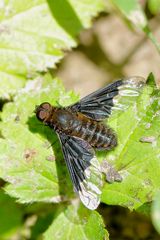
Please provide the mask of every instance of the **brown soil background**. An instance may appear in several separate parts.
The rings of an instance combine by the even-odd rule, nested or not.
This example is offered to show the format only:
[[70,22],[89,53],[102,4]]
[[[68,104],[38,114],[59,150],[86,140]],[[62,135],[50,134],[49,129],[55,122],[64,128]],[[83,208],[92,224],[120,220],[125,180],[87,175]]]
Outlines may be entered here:
[[[57,74],[62,80],[67,90],[73,90],[81,95],[81,97],[86,95],[114,80],[129,76],[138,75],[146,78],[150,72],[154,73],[157,83],[160,83],[160,57],[157,50],[151,41],[147,39],[143,32],[132,29],[130,29],[122,19],[115,14],[108,15],[103,14],[95,20],[92,28],[84,31],[80,34],[79,39],[80,43],[78,47],[71,52],[66,54],[64,59],[57,69]],[[108,206],[101,204],[99,211],[103,216],[106,227],[109,231],[111,240],[127,240],[132,239],[137,240],[142,239],[147,240],[158,240],[160,237],[153,228],[149,218],[144,215],[133,212],[121,207],[112,206]],[[150,26],[158,42],[160,38],[160,17],[155,17],[150,20]]]

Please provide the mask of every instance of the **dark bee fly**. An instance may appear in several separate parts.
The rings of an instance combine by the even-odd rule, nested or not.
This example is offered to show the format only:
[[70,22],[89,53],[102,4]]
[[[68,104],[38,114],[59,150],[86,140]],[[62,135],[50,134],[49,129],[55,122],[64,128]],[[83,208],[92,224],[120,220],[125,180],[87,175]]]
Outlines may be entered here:
[[69,171],[71,179],[73,183],[75,191],[79,194],[81,200],[86,207],[93,210],[97,208],[100,202],[101,189],[102,185],[102,175],[100,166],[93,149],[94,148],[98,150],[109,150],[113,148],[117,145],[117,137],[111,128],[103,123],[102,120],[109,117],[112,109],[120,109],[124,110],[123,104],[119,104],[118,101],[119,96],[125,96],[129,97],[138,96],[141,88],[144,82],[144,79],[140,77],[132,77],[130,78],[116,81],[103,88],[98,90],[83,98],[79,102],[67,107],[54,107],[49,103],[45,102],[38,106],[35,111],[37,118],[56,132],[59,137],[61,143],[65,161]]

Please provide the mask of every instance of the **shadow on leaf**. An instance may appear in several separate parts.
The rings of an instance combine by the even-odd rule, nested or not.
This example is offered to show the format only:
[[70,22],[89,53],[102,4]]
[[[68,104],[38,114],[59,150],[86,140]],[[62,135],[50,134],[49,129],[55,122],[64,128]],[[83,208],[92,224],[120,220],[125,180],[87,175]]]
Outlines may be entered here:
[[[61,149],[61,147],[57,136],[55,132],[51,130],[48,126],[44,126],[44,125],[39,123],[39,122],[34,115],[28,119],[27,123],[31,132],[36,133],[38,133],[44,137],[50,144],[46,144],[46,148],[51,147],[52,147],[55,157],[57,175],[58,179],[59,187],[60,201],[67,201],[73,197],[73,187],[66,167]],[[45,158],[44,161],[47,161]]]

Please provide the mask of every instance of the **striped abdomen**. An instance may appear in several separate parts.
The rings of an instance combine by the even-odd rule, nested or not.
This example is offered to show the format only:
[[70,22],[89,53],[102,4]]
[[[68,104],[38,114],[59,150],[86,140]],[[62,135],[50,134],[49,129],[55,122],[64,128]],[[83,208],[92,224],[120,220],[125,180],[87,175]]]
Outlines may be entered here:
[[75,120],[75,124],[73,124],[73,129],[71,134],[76,136],[85,140],[93,147],[99,149],[110,149],[116,146],[117,144],[117,139],[111,128],[108,127],[104,125],[103,124],[102,122],[98,122],[93,120],[92,119],[80,116],[79,120],[77,125]]

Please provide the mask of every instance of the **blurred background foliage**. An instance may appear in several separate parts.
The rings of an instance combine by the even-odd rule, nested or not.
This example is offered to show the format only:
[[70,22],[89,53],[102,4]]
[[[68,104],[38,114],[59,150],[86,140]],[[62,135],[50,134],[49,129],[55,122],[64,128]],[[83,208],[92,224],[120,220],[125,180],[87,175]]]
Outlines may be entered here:
[[[1,36],[0,40],[1,48],[0,54],[1,58],[0,70],[1,84],[0,97],[1,95],[1,107],[7,102],[12,100],[19,90],[25,86],[26,81],[49,69],[51,73],[61,78],[64,85],[67,90],[73,90],[79,93],[81,97],[114,80],[123,76],[140,75],[146,78],[149,72],[153,72],[158,86],[160,85],[160,73],[159,69],[160,63],[159,48],[160,40],[160,0],[154,0],[129,1],[119,0],[104,1],[104,5],[99,1],[92,7],[92,1],[83,1],[84,6],[78,6],[77,11],[72,11],[64,0],[64,8],[75,18],[75,12],[80,15],[74,27],[72,22],[67,23],[61,19],[58,15],[60,5],[52,4],[52,1],[46,1],[53,16],[59,23],[62,29],[45,29],[48,34],[44,34],[45,23],[40,30],[41,17],[39,9],[33,18],[34,10],[30,15],[23,19],[23,8],[30,8],[30,1],[26,1],[21,4],[17,0],[17,5],[11,4],[7,1],[0,0],[0,15],[1,23],[0,28]],[[50,225],[58,208],[56,204],[37,203],[26,205],[18,204],[15,200],[4,193],[3,189],[6,184],[2,179],[0,183],[1,188],[0,195],[0,240],[43,239],[42,233],[44,233]],[[159,193],[157,193],[153,206],[148,205],[144,207],[144,213],[131,212],[127,209],[115,206],[108,206],[101,204],[98,211],[103,217],[105,225],[110,234],[110,239],[153,239],[158,240],[160,237],[156,231],[160,231],[160,220]],[[16,35],[14,31],[11,39],[4,38],[2,33],[11,32],[10,28],[6,27],[9,20],[13,30],[16,29]],[[19,23],[17,18],[12,19],[15,12],[22,12],[22,18]],[[45,8],[43,5],[42,10],[42,16],[46,16]],[[34,1],[35,7],[38,3],[44,4],[44,1]],[[32,33],[30,38],[27,33],[30,29],[32,26]],[[20,31],[22,22],[25,27],[24,32]],[[32,43],[32,36],[37,44],[38,48]],[[46,235],[45,239],[52,239],[51,235]],[[28,64],[28,59],[25,55],[31,60],[32,64]],[[21,57],[23,53],[23,62],[26,68],[22,64]],[[43,37],[43,44],[38,40]],[[61,41],[55,38],[60,35]],[[50,21],[45,18],[46,24]],[[152,220],[147,216],[152,215]],[[84,12],[84,15],[78,12]],[[42,54],[36,54],[36,51]],[[68,16],[67,12],[65,21]],[[54,58],[50,57],[54,54]],[[88,7],[85,7],[85,2]],[[74,47],[72,51],[69,50]],[[13,48],[15,52],[11,51]]]

